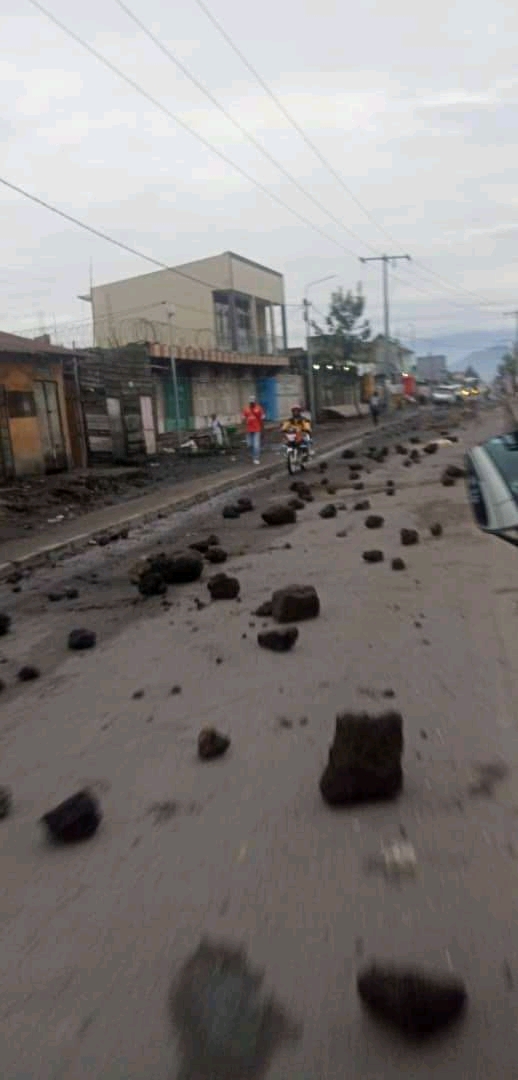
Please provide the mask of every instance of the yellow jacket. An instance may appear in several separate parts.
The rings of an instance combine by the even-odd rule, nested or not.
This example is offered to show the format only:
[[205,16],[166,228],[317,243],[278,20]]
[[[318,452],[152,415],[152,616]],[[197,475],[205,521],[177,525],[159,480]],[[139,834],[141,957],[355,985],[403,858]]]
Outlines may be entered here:
[[310,434],[311,432],[311,423],[305,417],[301,416],[296,418],[292,417],[283,422],[282,427],[282,431],[294,430]]

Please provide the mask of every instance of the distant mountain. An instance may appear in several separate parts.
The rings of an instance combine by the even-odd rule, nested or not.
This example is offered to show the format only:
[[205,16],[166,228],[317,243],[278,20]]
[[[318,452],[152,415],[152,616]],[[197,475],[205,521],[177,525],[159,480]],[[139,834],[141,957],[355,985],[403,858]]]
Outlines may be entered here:
[[449,370],[464,370],[469,365],[473,366],[478,372],[481,378],[490,379],[494,377],[497,367],[508,347],[502,339],[502,333],[497,331],[476,330],[450,334],[432,343],[430,340],[418,340],[411,346],[415,351],[417,355],[425,355],[431,352],[446,355]]
[[488,348],[474,351],[466,356],[460,367],[463,371],[468,365],[475,369],[482,379],[488,381],[492,380],[495,376],[503,355],[506,350],[501,346],[495,346]]

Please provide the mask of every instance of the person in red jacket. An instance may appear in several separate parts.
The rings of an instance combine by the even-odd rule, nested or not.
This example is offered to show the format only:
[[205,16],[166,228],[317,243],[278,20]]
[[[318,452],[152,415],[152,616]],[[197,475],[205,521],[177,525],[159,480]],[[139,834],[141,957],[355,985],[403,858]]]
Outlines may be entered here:
[[255,395],[252,395],[249,400],[249,404],[243,411],[243,420],[246,426],[247,442],[254,464],[258,466],[260,462],[261,440],[261,435],[265,418],[265,413],[261,406],[257,401]]

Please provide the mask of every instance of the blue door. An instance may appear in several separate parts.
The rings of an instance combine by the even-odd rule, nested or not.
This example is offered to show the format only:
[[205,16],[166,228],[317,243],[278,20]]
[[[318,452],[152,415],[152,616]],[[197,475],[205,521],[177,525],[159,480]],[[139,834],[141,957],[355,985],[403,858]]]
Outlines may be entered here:
[[257,379],[257,393],[258,399],[264,410],[268,421],[275,421],[279,419],[278,412],[277,387],[277,380],[275,375],[271,376],[262,376]]

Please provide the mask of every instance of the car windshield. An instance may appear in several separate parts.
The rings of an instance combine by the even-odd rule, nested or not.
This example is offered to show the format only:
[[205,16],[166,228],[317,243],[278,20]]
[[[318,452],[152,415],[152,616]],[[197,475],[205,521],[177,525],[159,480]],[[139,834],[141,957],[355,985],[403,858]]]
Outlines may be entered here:
[[515,500],[518,504],[518,431],[490,439],[485,445],[485,450],[505,481]]

